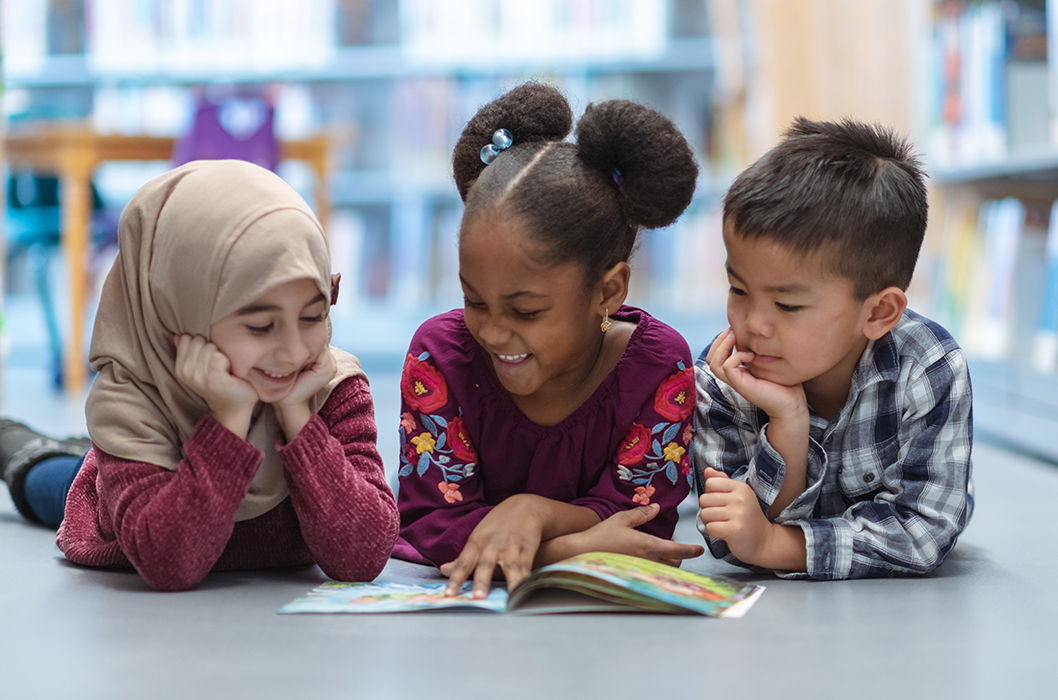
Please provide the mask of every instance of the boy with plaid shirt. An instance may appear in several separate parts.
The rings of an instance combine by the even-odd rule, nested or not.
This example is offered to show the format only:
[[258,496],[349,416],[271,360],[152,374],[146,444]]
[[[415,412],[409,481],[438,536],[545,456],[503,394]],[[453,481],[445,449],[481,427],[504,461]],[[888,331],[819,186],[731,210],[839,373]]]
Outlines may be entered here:
[[907,309],[906,294],[925,232],[928,206],[923,173],[908,144],[884,129],[855,122],[815,122],[798,118],[782,142],[737,177],[725,198],[723,219],[729,283],[728,327],[696,362],[697,404],[693,453],[700,497],[699,526],[713,555],[740,565],[772,569],[781,576],[838,579],[927,573],[947,557],[972,513],[971,461],[972,423],[970,379],[961,349],[941,326]]

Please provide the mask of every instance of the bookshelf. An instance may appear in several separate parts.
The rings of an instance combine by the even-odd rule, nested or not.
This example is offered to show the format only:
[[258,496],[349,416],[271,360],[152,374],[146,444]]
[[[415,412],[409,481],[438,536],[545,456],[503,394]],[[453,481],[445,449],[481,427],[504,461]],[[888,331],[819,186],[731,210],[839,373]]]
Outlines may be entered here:
[[931,3],[931,44],[927,84],[928,154],[933,188],[931,226],[921,264],[928,269],[930,314],[950,328],[968,353],[975,390],[975,432],[1058,462],[1058,223],[1058,86],[1058,3],[1053,0],[1019,0],[1015,2],[940,0]]
[[[729,164],[719,156],[715,94],[719,51],[738,43],[738,36],[717,40],[710,9],[729,0],[545,0],[529,3],[519,0],[218,0],[175,4],[165,0],[3,0],[10,60],[3,68],[12,120],[53,119],[90,121],[97,131],[176,137],[187,120],[194,90],[232,87],[270,90],[276,102],[280,139],[302,139],[323,131],[334,145],[329,183],[332,243],[350,259],[336,262],[349,281],[342,286],[362,301],[415,312],[460,301],[451,254],[461,205],[449,174],[450,151],[464,123],[481,104],[528,77],[552,81],[569,92],[578,113],[592,100],[622,97],[645,101],[674,119],[703,158],[701,193],[682,223],[648,240],[641,251],[639,302],[681,306],[698,297],[699,280],[678,256],[661,256],[679,240],[705,231],[718,240],[713,205],[738,163]],[[115,196],[130,196],[139,173],[108,168],[106,175],[125,186]],[[296,169],[280,173],[299,189],[311,187],[311,176]]]

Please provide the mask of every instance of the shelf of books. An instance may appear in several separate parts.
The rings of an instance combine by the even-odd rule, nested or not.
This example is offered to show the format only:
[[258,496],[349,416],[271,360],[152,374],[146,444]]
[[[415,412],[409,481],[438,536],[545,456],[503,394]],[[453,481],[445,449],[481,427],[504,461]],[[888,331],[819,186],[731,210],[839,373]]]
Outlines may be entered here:
[[930,252],[926,257],[933,315],[954,332],[970,359],[975,395],[975,431],[1058,461],[1058,110],[1058,4],[1055,0],[983,1],[944,0],[934,3],[929,153],[934,184]]
[[[713,204],[725,178],[709,157],[716,147],[712,106],[717,48],[711,36],[707,2],[700,0],[474,0],[214,0],[208,3],[148,0],[4,0],[3,30],[7,48],[5,109],[14,122],[44,119],[87,119],[97,131],[175,136],[187,129],[195,98],[203,91],[267,90],[275,106],[278,137],[294,139],[325,131],[331,139],[330,234],[337,250],[350,258],[334,262],[352,278],[342,287],[370,302],[408,308],[459,302],[454,266],[454,239],[461,206],[449,173],[451,148],[467,119],[482,104],[513,84],[532,77],[557,83],[573,97],[578,112],[593,100],[624,96],[648,102],[675,120],[703,157],[702,195],[680,225],[650,238],[640,254],[640,303],[656,298],[673,305],[700,298],[700,277],[676,251],[696,233],[707,229],[718,242]],[[105,167],[96,176],[103,196],[128,197],[141,181],[165,164]],[[298,188],[311,189],[312,173],[287,164],[282,174]]]

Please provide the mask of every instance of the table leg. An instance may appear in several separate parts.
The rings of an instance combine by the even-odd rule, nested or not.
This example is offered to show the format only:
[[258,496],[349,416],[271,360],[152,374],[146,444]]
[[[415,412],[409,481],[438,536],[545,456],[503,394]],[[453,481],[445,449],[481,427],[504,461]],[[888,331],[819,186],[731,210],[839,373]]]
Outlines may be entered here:
[[70,310],[63,362],[63,380],[65,391],[72,393],[78,391],[83,387],[86,377],[84,350],[84,322],[86,299],[86,271],[91,206],[90,201],[90,180],[94,160],[89,149],[72,149],[63,154],[61,168],[62,243],[66,259]]

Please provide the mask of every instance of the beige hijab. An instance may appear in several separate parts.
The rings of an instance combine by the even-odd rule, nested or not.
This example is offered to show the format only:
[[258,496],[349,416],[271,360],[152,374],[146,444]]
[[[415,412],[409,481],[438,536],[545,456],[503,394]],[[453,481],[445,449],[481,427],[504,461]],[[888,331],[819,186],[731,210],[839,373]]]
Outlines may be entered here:
[[[86,403],[88,429],[94,444],[111,455],[176,470],[182,458],[182,447],[209,406],[176,378],[174,334],[209,335],[211,325],[281,284],[298,279],[314,279],[328,300],[331,294],[329,253],[325,233],[304,200],[276,174],[248,162],[232,161],[194,161],[154,179],[136,193],[122,214],[119,226],[119,253],[103,286],[90,349],[90,365],[97,373]],[[276,444],[280,431],[271,406],[258,404],[247,440],[265,456],[235,517],[236,521],[258,517],[282,501],[288,493]],[[331,347],[339,369],[335,378],[314,397],[309,407],[317,412],[339,381],[362,372],[355,357]]]

